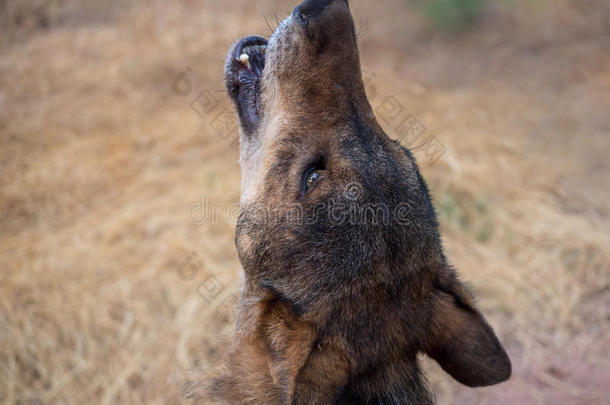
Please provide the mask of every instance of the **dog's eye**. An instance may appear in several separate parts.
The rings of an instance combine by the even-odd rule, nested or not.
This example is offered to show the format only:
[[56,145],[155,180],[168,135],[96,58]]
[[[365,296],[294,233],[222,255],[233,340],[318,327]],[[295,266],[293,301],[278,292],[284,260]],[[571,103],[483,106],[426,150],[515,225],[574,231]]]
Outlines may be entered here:
[[306,180],[306,188],[308,189],[321,179],[322,171],[320,170],[316,170],[309,174]]
[[326,158],[322,155],[315,160],[310,162],[307,169],[303,174],[301,190],[303,194],[307,193],[307,192],[323,179],[326,168]]
[[304,194],[308,191],[318,183],[322,178],[323,174],[323,170],[316,167],[313,167],[307,171],[304,176],[303,181],[303,187],[302,187]]

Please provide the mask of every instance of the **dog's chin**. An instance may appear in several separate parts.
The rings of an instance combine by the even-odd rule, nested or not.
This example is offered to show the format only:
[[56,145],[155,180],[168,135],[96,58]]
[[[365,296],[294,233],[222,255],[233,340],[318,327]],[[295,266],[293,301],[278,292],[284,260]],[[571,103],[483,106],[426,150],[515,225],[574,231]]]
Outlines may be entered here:
[[229,53],[225,67],[225,78],[227,90],[229,95],[235,104],[241,121],[241,126],[246,135],[253,134],[256,130],[258,124],[260,112],[260,82],[265,63],[265,55],[268,42],[265,38],[251,36],[242,39],[235,44]]

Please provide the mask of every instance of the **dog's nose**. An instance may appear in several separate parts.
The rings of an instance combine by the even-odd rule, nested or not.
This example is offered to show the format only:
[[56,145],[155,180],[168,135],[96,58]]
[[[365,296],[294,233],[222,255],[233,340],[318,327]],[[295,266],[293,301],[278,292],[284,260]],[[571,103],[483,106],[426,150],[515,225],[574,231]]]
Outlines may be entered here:
[[310,19],[315,17],[321,13],[324,8],[335,1],[343,1],[347,3],[347,0],[306,0],[296,7],[293,12],[293,16],[298,19],[306,22]]

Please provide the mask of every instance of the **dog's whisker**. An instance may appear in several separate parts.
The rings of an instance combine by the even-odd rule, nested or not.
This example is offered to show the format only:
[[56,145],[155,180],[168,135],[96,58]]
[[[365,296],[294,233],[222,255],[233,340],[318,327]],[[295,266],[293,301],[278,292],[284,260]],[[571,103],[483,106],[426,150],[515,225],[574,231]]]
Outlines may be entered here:
[[[282,21],[279,17],[277,7],[274,12],[274,17],[276,24],[276,30],[281,25]],[[275,33],[275,30],[274,31]]]
[[359,40],[368,34],[368,32],[369,26],[367,21],[365,20],[358,24],[356,31],[356,36],[358,40]]
[[275,31],[271,26],[267,18],[263,12],[261,10],[261,14],[269,30],[271,35],[273,35],[274,31]]

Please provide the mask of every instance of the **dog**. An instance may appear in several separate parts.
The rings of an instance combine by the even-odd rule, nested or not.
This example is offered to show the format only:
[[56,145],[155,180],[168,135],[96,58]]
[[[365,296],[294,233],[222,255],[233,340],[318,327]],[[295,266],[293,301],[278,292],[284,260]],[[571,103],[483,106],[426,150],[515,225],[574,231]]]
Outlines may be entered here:
[[410,151],[388,137],[377,123],[364,89],[353,20],[347,0],[306,0],[281,24],[269,39],[248,36],[235,44],[229,52],[225,68],[227,92],[236,106],[240,124],[241,212],[236,228],[235,244],[245,274],[233,342],[222,375],[205,385],[207,402],[230,404],[431,404],[435,402],[418,365],[417,355],[424,352],[460,383],[473,387],[497,384],[510,378],[512,364],[499,341],[444,255],[437,220],[427,186]]

